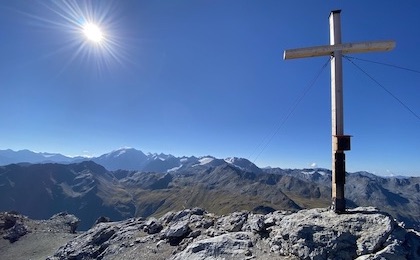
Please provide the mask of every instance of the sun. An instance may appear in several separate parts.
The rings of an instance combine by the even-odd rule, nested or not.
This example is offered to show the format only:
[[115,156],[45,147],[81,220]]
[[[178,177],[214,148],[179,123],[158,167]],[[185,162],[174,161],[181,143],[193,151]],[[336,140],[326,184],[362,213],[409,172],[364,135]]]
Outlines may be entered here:
[[42,16],[33,15],[32,13],[28,14],[31,19],[35,19],[33,23],[42,27],[46,30],[50,30],[55,35],[60,36],[53,38],[59,40],[60,44],[58,49],[54,46],[51,52],[53,54],[66,52],[68,57],[60,72],[61,73],[73,62],[78,62],[86,64],[90,69],[98,71],[100,73],[113,67],[118,64],[124,66],[127,62],[131,62],[127,51],[130,47],[131,43],[130,38],[125,38],[123,31],[121,28],[122,23],[117,14],[120,13],[120,6],[117,1],[91,1],[68,0],[64,1],[35,1],[40,3],[39,7],[42,12]]
[[100,28],[96,25],[92,23],[86,23],[83,27],[83,31],[88,40],[98,43],[102,42],[104,40],[104,36]]

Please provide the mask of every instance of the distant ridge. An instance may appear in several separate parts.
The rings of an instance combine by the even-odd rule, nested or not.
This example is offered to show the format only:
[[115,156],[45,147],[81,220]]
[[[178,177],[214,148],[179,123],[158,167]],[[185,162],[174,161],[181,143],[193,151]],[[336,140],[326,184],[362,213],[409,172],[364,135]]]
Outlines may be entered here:
[[225,162],[247,171],[258,172],[262,170],[245,158],[231,157],[222,160],[212,156],[194,157],[176,157],[172,155],[152,153],[145,154],[140,150],[128,147],[123,147],[97,157],[71,157],[56,153],[47,153],[35,152],[28,150],[24,150],[14,151],[9,149],[5,150],[0,150],[0,166],[16,163],[60,163],[65,164],[76,163],[84,161],[92,161],[103,166],[108,170],[112,171],[119,170],[129,170],[157,172],[167,172],[179,169],[185,165],[196,163],[204,164],[208,163],[215,164],[221,164]]
[[[93,161],[68,164],[49,163],[43,164],[33,164],[23,163],[0,166],[0,211],[16,210],[35,218],[45,217],[67,209],[82,219],[86,229],[100,215],[110,216],[114,219],[123,219],[129,216],[137,216],[146,217],[154,215],[160,216],[171,210],[180,210],[184,208],[201,207],[218,214],[225,214],[240,210],[247,210],[264,213],[280,210],[296,210],[304,208],[327,207],[331,204],[331,171],[324,169],[292,169],[270,168],[251,170],[246,169],[238,162],[249,162],[239,159],[218,159],[210,156],[198,157],[180,157],[148,154],[144,170],[121,170],[109,171]],[[390,214],[398,220],[405,222],[406,226],[420,230],[420,177],[395,178],[391,177],[386,178],[363,172],[347,173],[345,192],[348,207],[373,206]],[[115,155],[119,156],[130,153],[120,151]],[[108,158],[113,158],[115,154],[108,154]]]
[[50,162],[63,163],[70,163],[74,161],[83,159],[83,157],[68,157],[58,153],[34,152],[26,149],[24,150],[14,151],[10,149],[5,150],[0,150],[0,165],[5,165],[15,163],[20,163],[24,162],[29,163],[46,163]]

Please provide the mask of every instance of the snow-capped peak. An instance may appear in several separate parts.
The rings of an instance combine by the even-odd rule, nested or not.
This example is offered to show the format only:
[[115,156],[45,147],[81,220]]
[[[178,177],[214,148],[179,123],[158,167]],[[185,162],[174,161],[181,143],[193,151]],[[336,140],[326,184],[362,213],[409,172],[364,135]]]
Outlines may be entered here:
[[215,159],[214,157],[206,156],[208,157],[203,157],[199,159],[200,165],[204,165],[209,163],[213,161]]
[[224,161],[230,164],[234,164],[239,158],[235,157],[229,157],[225,159],[224,160]]
[[130,147],[122,147],[105,154],[106,157],[110,157],[111,156],[115,158],[116,158],[122,155],[128,151],[126,150],[134,149]]
[[122,149],[118,151],[114,156],[114,157],[118,157],[122,155],[128,151],[126,149]]
[[311,175],[315,173],[317,171],[313,170],[311,171],[303,171],[300,173],[307,175]]

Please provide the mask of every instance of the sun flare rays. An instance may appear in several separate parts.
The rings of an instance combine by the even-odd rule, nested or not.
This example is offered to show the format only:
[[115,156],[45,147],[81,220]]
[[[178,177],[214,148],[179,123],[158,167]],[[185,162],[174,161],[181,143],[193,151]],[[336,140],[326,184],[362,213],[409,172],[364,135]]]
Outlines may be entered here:
[[70,0],[68,1],[58,1],[38,2],[40,3],[38,12],[31,12],[26,14],[35,22],[37,26],[47,31],[51,36],[50,45],[54,44],[60,47],[52,47],[50,52],[55,53],[59,50],[68,54],[68,58],[62,66],[62,70],[68,68],[70,64],[78,62],[101,73],[113,66],[117,64],[123,65],[127,59],[125,44],[123,38],[119,33],[121,25],[118,22],[118,8],[110,2],[96,1],[82,1]]

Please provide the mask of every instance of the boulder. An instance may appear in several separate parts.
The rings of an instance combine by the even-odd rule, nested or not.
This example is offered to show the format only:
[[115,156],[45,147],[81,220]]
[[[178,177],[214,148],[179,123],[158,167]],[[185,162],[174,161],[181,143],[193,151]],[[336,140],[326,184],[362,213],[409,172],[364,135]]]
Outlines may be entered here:
[[1,213],[0,216],[0,229],[6,230],[13,227],[15,225],[18,218],[17,215],[7,212],[5,213]]
[[237,232],[241,230],[243,225],[247,221],[248,213],[248,212],[243,211],[241,212],[235,212],[227,216],[221,217],[217,222],[217,226],[220,228],[229,232]]
[[246,224],[245,226],[244,224],[243,230],[260,233],[258,232],[264,232],[266,227],[264,220],[263,215],[257,215],[251,214],[248,216],[248,220]]
[[170,259],[175,260],[180,260],[187,259],[191,260],[206,259],[245,259],[249,254],[249,249],[253,244],[251,240],[252,235],[246,232],[239,232],[235,233],[230,233],[206,239],[196,241],[187,246],[183,251],[177,254]]
[[271,227],[271,239],[272,251],[277,251],[281,256],[293,255],[303,259],[325,259],[329,258],[334,259],[353,259],[361,255],[374,253],[379,250],[397,226],[396,222],[388,215],[378,212],[373,212],[368,209],[364,212],[354,211],[350,211],[346,214],[339,215],[327,209],[312,209],[310,210],[302,210],[291,215],[283,216],[279,224]]
[[148,233],[149,234],[153,234],[157,233],[161,231],[163,227],[161,223],[157,220],[154,218],[150,218],[152,219],[147,220],[144,225],[144,231]]
[[77,228],[78,227],[80,223],[80,219],[75,216],[76,215],[69,214],[66,212],[61,212],[52,216],[49,220],[51,224],[55,224],[57,228],[61,228],[62,229],[67,230],[71,233],[75,233]]
[[189,222],[187,221],[183,221],[167,227],[166,229],[162,230],[163,236],[164,238],[168,239],[172,246],[180,243],[185,237],[187,237],[191,230],[189,226]]
[[25,235],[29,232],[27,228],[24,224],[20,223],[15,223],[13,227],[9,228],[6,233],[3,237],[3,238],[9,240],[11,244],[12,243],[16,242],[19,238]]
[[110,245],[109,241],[112,236],[117,232],[118,228],[117,226],[110,225],[107,223],[100,223],[75,239],[71,241],[65,245],[59,248],[53,257],[47,258],[52,260],[79,259],[100,259],[105,251]]

